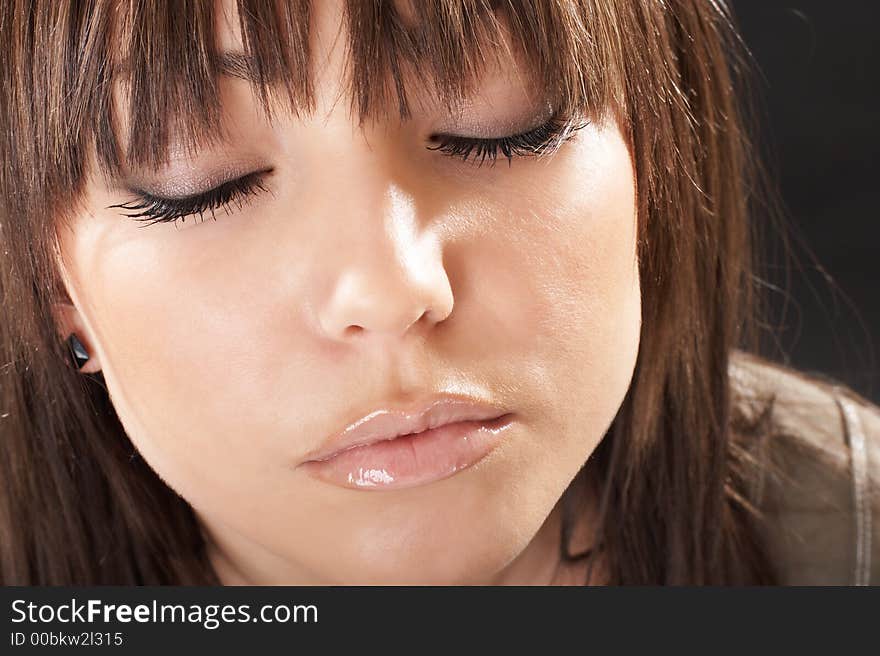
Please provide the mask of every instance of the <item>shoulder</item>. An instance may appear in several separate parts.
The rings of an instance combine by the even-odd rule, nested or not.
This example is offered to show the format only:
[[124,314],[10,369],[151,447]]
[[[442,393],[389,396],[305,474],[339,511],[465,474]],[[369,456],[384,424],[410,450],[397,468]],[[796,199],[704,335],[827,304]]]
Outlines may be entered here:
[[733,427],[752,464],[750,498],[759,516],[761,529],[783,584],[827,584],[880,583],[880,409],[845,386],[831,379],[801,372],[737,350],[730,360]]

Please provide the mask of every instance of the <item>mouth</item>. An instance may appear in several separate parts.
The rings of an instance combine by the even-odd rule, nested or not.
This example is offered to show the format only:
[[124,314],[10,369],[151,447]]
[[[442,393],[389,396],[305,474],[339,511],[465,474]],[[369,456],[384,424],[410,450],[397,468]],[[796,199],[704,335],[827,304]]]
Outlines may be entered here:
[[[300,465],[308,474],[327,483],[341,487],[361,490],[394,489],[422,485],[451,476],[472,466],[484,458],[501,442],[503,434],[507,433],[514,424],[514,413],[505,413],[494,417],[437,422],[437,405],[432,420],[429,414],[403,420],[422,425],[423,429],[410,432],[398,432],[392,436],[373,433],[371,437],[358,443],[357,438],[345,438],[341,447],[318,454]],[[446,415],[463,411],[446,407]],[[390,421],[401,421],[399,417]]]

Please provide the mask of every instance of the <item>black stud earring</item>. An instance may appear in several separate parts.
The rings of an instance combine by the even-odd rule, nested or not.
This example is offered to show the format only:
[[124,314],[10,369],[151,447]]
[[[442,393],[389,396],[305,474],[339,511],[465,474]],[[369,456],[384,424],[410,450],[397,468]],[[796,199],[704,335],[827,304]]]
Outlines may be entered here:
[[66,341],[68,347],[71,364],[77,369],[81,369],[84,364],[89,360],[90,356],[84,346],[76,336],[74,333],[71,333]]

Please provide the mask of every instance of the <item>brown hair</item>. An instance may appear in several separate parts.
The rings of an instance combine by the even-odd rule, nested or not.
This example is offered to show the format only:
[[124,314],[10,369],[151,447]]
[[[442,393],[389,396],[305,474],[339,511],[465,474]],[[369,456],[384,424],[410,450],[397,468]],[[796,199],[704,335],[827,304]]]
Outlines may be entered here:
[[[394,111],[406,118],[414,66],[442,101],[451,105],[467,95],[491,54],[502,24],[557,108],[594,117],[614,115],[627,137],[636,172],[643,313],[641,344],[633,382],[608,434],[571,486],[592,481],[602,490],[598,543],[612,583],[733,584],[773,582],[773,573],[762,548],[744,485],[752,463],[732,432],[728,366],[731,350],[752,340],[753,303],[748,208],[751,189],[748,145],[737,101],[742,52],[730,11],[714,0],[445,0],[412,3],[406,17],[391,0],[350,0],[346,3],[351,107],[363,119]],[[116,174],[125,161],[146,166],[164,159],[171,125],[195,144],[218,133],[218,73],[223,64],[214,40],[214,1],[106,0],[87,3],[9,0],[0,9],[0,114],[4,120],[0,152],[0,294],[5,308],[0,328],[0,577],[2,584],[216,584],[192,510],[140,459],[113,410],[100,374],[82,375],[66,365],[64,348],[51,317],[61,285],[52,254],[56,225],[71,213],[90,173]],[[313,91],[309,74],[309,1],[238,0],[247,74],[267,111],[311,112]],[[130,132],[120,136],[111,91],[121,81]],[[566,503],[562,559],[579,558],[566,547],[577,505]]]

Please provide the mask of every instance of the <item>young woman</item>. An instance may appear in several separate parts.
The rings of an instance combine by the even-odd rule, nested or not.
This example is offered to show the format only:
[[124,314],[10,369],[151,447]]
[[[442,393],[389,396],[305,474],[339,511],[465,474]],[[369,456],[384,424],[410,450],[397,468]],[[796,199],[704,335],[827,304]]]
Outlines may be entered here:
[[879,582],[878,410],[846,389],[783,369],[754,356],[756,306],[750,252],[751,157],[738,106],[742,60],[731,16],[723,4],[701,0],[441,1],[60,2],[12,0],[0,8],[0,114],[3,120],[0,178],[0,367],[0,575],[3,584],[722,584]]

